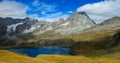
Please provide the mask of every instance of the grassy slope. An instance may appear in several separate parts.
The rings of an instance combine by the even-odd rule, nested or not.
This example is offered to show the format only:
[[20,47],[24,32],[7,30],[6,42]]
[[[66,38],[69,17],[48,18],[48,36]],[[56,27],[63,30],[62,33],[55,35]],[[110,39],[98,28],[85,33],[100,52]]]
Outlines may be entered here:
[[98,39],[103,38],[109,37],[115,34],[117,32],[114,30],[104,30],[102,31],[90,31],[85,33],[73,35],[65,36],[61,38],[57,38],[59,39],[63,39],[65,38],[68,39],[66,38],[71,39],[77,42],[78,41],[89,41]]
[[102,31],[91,31],[81,34],[72,35],[68,36],[65,36],[61,38],[56,38],[59,39],[70,39],[74,41],[75,42],[71,44],[73,44],[71,49],[71,53],[77,55],[101,55],[106,53],[107,51],[105,49],[106,44],[110,42],[111,40],[110,36],[111,38],[115,33],[116,35],[116,31],[114,30],[104,30]]
[[0,50],[0,63],[119,63],[120,61],[120,53],[114,54],[114,57],[112,53],[112,55],[105,55],[96,57],[92,57],[91,55],[91,57],[83,56],[69,56],[55,55],[42,55],[35,58],[31,58],[20,54],[13,53],[8,51],[2,50]]
[[4,50],[0,50],[0,63],[48,63],[48,62],[40,59],[36,61],[36,60],[25,55],[18,54]]

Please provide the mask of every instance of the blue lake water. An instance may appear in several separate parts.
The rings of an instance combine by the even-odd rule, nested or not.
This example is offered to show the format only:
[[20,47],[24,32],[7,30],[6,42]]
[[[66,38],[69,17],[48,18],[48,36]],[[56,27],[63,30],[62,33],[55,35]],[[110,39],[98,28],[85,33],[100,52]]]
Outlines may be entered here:
[[44,54],[56,54],[65,55],[69,55],[69,48],[65,47],[42,47],[38,48],[28,48],[14,49],[7,49],[10,51],[18,53],[25,54],[32,57],[36,57],[37,55]]

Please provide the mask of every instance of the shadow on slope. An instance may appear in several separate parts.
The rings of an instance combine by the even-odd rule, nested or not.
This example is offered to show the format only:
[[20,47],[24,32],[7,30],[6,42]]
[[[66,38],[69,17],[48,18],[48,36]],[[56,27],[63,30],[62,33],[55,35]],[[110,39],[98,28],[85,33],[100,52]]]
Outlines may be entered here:
[[110,37],[109,37],[98,39],[93,40],[89,41],[79,41],[74,44],[71,48],[71,49],[70,53],[74,55],[78,55],[93,56],[99,56],[112,53],[120,52],[120,47],[119,49],[120,41],[120,32],[117,32],[117,33]]

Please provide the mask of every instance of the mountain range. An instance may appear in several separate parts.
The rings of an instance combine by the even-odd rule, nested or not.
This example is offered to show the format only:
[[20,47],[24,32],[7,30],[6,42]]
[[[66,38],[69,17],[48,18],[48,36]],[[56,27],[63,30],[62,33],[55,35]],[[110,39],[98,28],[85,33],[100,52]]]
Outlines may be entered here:
[[85,29],[95,26],[95,25],[94,21],[90,19],[88,15],[84,12],[76,12],[74,13],[65,20],[64,19],[60,19],[57,21],[51,22],[53,23],[45,21],[40,21],[33,19],[26,17],[28,18],[20,19],[6,18],[2,18],[1,16],[0,20],[0,24],[6,27],[6,29],[5,27],[7,33],[5,33],[9,36],[15,35],[23,33],[27,33],[40,34],[50,31],[53,31],[54,34],[77,34],[84,30]]
[[[41,21],[34,19],[28,17],[23,19],[14,19],[9,17],[5,18],[0,17],[0,46],[3,46],[7,44],[9,45],[14,44],[16,47],[16,45],[20,45],[20,46],[27,43],[27,47],[26,45],[27,48],[28,44],[35,44],[37,43],[37,45],[41,44],[48,45],[54,44],[58,45],[61,44],[62,46],[66,45],[71,44],[71,41],[73,40],[69,39],[58,40],[52,41],[54,40],[48,40],[50,39],[59,38],[65,36],[79,35],[80,34],[88,33],[92,34],[91,31],[95,33],[94,34],[104,31],[109,30],[119,31],[120,27],[120,17],[116,17],[118,16],[109,19],[99,24],[97,24],[84,12],[76,12],[74,13],[66,19],[62,19],[62,18],[57,21],[50,22],[46,21]],[[46,39],[44,41],[40,40],[42,39]],[[95,36],[94,38],[96,38]],[[34,46],[36,45],[32,45]]]

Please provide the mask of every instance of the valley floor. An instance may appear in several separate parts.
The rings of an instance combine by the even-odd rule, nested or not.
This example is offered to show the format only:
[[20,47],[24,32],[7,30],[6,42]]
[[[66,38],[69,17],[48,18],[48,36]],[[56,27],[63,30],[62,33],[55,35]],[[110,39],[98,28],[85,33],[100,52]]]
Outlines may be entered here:
[[42,55],[35,57],[37,58],[32,58],[25,55],[15,53],[7,51],[8,50],[0,50],[0,63],[119,63],[120,61],[120,52],[106,55],[98,56],[85,56],[81,55],[77,56],[71,56],[57,55]]

